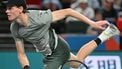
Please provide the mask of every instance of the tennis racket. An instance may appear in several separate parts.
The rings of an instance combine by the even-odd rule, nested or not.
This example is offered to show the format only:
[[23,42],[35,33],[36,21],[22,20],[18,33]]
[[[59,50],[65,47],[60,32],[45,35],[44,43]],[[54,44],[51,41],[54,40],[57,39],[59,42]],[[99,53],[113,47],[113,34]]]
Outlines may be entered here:
[[80,61],[76,60],[70,60],[68,61],[62,65],[61,69],[88,69],[87,65],[84,63]]

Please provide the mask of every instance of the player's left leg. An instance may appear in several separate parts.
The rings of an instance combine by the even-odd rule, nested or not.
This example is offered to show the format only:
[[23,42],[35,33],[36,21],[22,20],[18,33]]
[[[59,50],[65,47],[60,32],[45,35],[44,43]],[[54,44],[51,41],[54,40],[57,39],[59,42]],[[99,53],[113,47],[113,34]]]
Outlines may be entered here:
[[71,57],[70,60],[78,60],[83,61],[95,48],[96,50],[96,48],[100,43],[104,42],[110,38],[111,37],[116,35],[120,35],[118,34],[120,33],[116,26],[112,25],[109,26],[105,29],[107,30],[105,30],[99,35],[97,39],[91,41],[84,45],[83,44],[83,48],[82,46],[76,55],[75,55],[71,53]]
[[[82,46],[76,55],[75,55],[72,53],[70,53],[71,57],[70,56],[70,60],[77,60],[83,62],[84,59],[94,50],[97,46],[96,42],[93,40],[88,43],[84,45],[83,44],[83,48]],[[72,67],[77,67],[75,68],[79,67],[79,64],[74,63],[70,63],[71,68]]]

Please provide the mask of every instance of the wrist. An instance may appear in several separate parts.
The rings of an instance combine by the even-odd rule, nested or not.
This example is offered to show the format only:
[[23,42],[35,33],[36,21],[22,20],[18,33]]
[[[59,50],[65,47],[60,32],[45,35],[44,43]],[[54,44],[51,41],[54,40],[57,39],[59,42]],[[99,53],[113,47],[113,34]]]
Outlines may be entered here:
[[93,27],[95,26],[93,25],[97,24],[93,21],[89,21],[89,25]]
[[26,65],[22,68],[25,69],[30,69],[30,66],[28,65]]

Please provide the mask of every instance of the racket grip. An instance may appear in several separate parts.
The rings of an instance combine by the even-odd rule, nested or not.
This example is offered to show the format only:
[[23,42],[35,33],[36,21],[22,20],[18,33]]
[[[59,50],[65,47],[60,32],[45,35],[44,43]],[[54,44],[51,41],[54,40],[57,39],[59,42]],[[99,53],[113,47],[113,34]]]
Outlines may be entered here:
[[30,66],[26,65],[22,68],[25,69],[30,69]]

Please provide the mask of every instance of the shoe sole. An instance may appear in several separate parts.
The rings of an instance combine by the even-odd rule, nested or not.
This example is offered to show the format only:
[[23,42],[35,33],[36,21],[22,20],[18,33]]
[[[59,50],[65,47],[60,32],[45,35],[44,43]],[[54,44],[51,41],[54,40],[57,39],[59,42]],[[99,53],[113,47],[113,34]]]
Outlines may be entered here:
[[[116,35],[119,35],[120,33],[119,29],[114,25],[113,24],[110,24],[110,28],[113,29],[113,32],[115,32],[116,33]],[[117,32],[117,33],[116,32]]]

